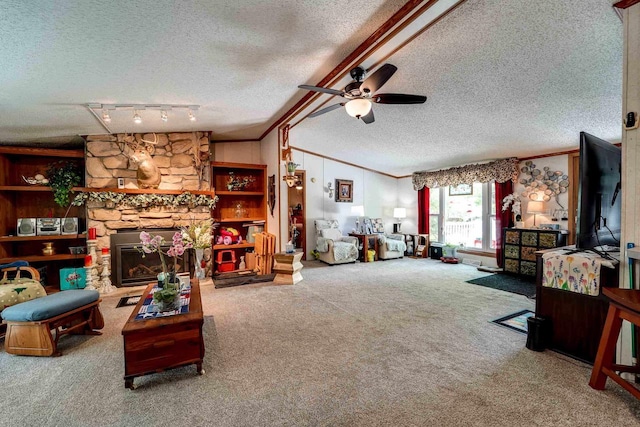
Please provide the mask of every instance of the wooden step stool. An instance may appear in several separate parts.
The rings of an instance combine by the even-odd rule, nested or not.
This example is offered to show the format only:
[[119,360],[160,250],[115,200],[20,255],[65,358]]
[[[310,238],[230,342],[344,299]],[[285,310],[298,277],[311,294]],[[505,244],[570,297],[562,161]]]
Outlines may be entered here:
[[640,373],[640,368],[636,366],[619,365],[614,363],[614,356],[617,342],[623,320],[627,320],[640,328],[640,290],[613,288],[601,288],[605,296],[611,299],[608,312],[597,353],[589,385],[596,390],[604,390],[607,377],[609,377],[640,400],[640,390],[620,376],[618,372]]

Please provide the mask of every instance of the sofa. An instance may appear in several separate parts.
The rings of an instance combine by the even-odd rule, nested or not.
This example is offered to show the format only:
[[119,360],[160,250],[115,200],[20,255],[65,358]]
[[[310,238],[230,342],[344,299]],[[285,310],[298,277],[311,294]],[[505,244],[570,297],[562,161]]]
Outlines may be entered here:
[[331,265],[350,263],[355,262],[358,258],[358,239],[355,237],[343,235],[339,228],[339,224],[337,220],[315,220],[316,238],[316,248],[317,254],[319,260]]

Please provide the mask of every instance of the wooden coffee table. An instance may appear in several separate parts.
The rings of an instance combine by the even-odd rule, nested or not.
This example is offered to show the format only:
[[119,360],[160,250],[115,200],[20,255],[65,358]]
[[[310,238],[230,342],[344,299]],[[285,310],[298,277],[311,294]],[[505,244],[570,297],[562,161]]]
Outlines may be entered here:
[[202,330],[203,324],[203,313],[199,285],[196,279],[192,281],[189,309],[188,313],[158,318],[134,320],[154,284],[148,285],[122,330],[124,342],[125,379],[125,388],[134,389],[134,378],[141,376],[195,363],[198,374],[203,375],[202,365],[205,352]]

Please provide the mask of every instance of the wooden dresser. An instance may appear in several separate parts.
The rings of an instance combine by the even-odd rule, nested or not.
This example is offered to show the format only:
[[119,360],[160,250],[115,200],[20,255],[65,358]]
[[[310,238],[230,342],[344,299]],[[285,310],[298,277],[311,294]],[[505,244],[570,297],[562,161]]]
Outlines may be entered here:
[[141,376],[195,363],[198,374],[204,373],[202,366],[205,350],[202,332],[203,322],[202,306],[199,285],[196,281],[192,281],[189,309],[188,313],[159,318],[141,319],[135,319],[145,299],[155,285],[149,284],[122,330],[124,342],[125,380],[125,387],[134,389],[134,377]]

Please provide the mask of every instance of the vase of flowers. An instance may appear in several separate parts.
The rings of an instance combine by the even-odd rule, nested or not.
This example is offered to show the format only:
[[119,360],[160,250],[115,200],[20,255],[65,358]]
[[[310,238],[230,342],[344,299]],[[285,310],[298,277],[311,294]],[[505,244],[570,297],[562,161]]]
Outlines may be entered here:
[[[177,269],[177,261],[179,256],[183,255],[185,250],[192,247],[191,243],[187,242],[183,242],[182,233],[178,231],[173,235],[172,244],[165,251],[166,243],[163,237],[158,235],[154,236],[144,230],[140,234],[141,248],[136,247],[142,254],[143,258],[146,254],[158,253],[162,267],[162,273],[158,275],[158,289],[154,291],[153,299],[158,307],[159,311],[170,311],[179,309],[180,287],[180,281],[174,276]],[[165,258],[165,255],[174,259],[173,268],[172,272],[169,271]]]
[[523,228],[524,224],[521,220],[521,202],[520,198],[517,193],[513,193],[506,196],[502,199],[503,204],[502,209],[503,212],[511,207],[511,211],[514,217],[514,222],[515,226],[519,228]]
[[190,225],[181,229],[182,238],[183,242],[190,245],[195,251],[196,260],[194,276],[199,279],[205,279],[205,272],[202,264],[203,262],[204,249],[211,247],[213,225],[210,220],[205,220],[203,221],[192,221]]

